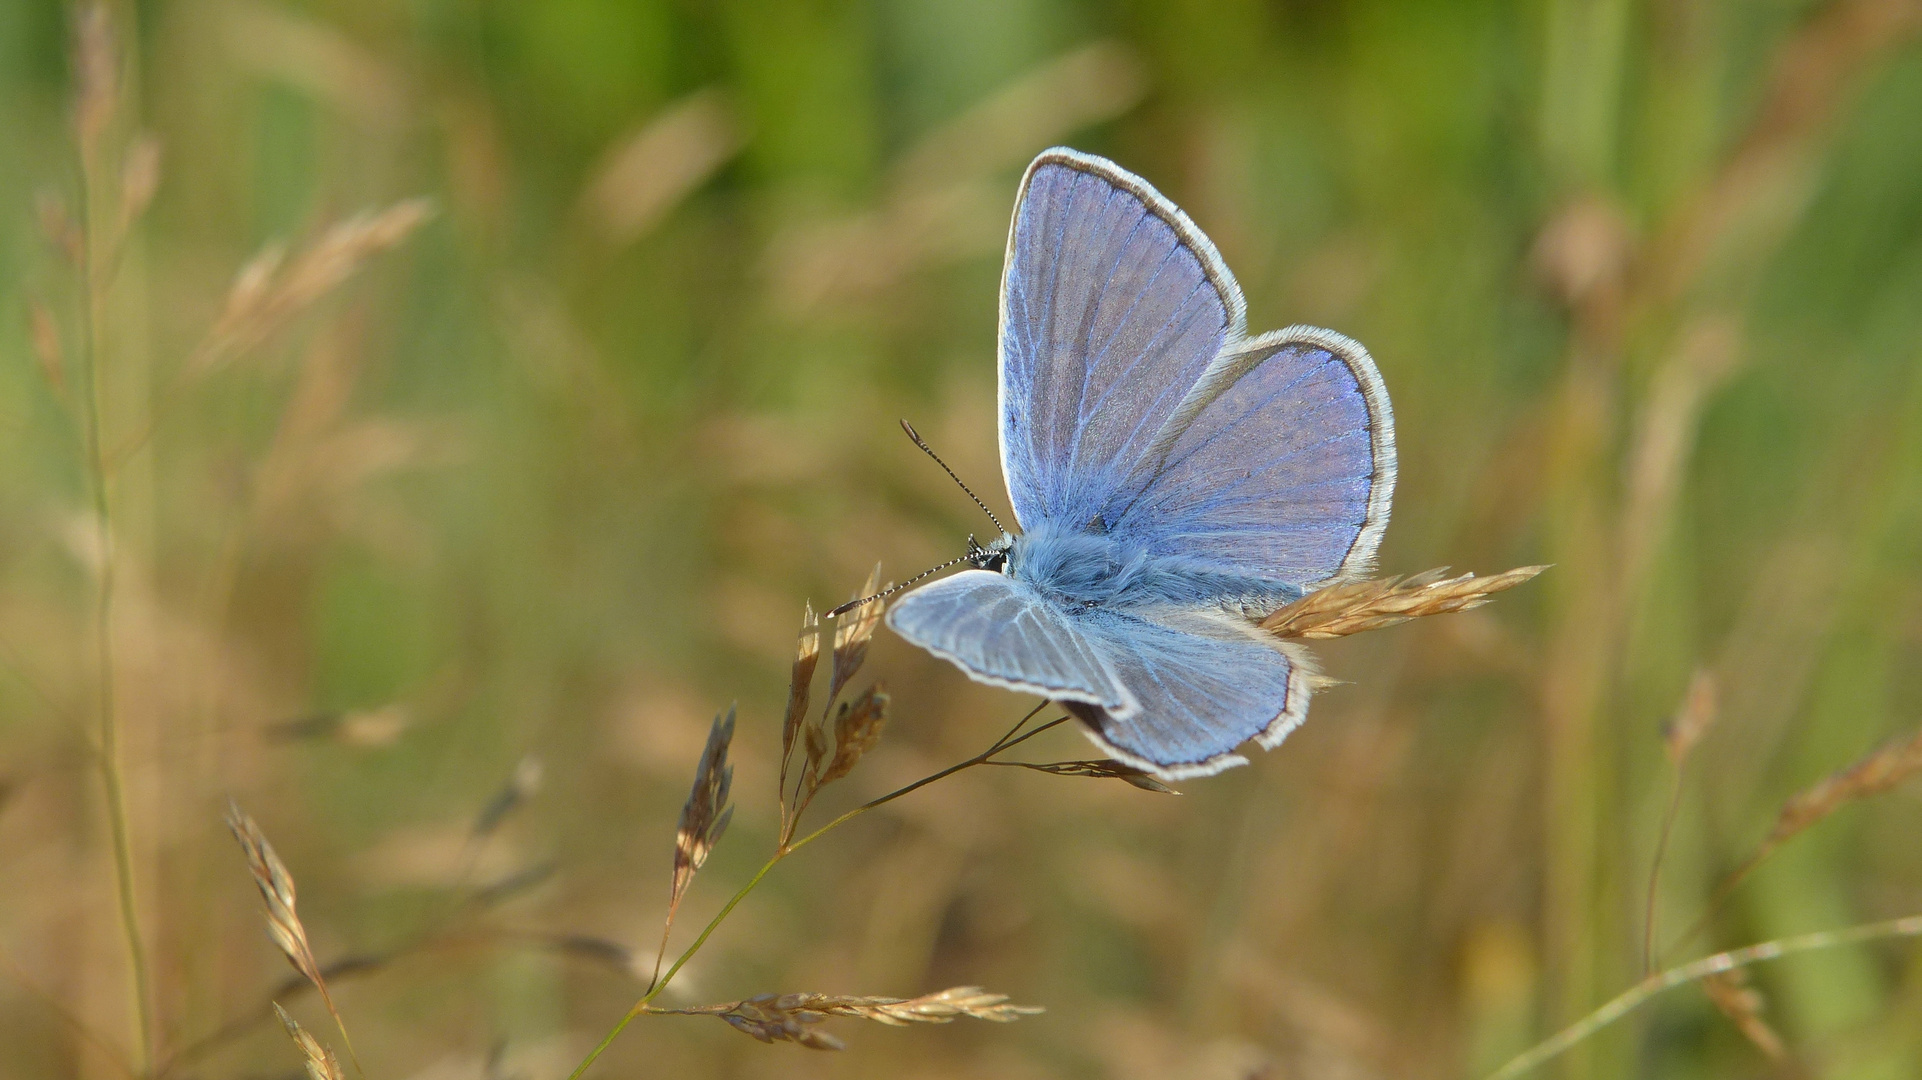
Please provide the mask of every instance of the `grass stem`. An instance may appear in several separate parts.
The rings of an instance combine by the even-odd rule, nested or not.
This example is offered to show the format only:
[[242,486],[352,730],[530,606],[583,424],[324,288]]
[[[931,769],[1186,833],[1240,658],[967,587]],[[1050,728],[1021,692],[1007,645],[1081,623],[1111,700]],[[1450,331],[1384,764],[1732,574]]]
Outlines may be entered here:
[[987,763],[994,756],[1067,721],[1066,715],[1021,734],[1023,727],[1049,704],[1045,699],[987,749],[970,758],[855,807],[799,839],[778,849],[708,922],[687,949],[656,979],[651,981],[647,990],[575,1069],[567,1080],[578,1080],[634,1018],[650,1011],[649,1006],[702,947],[718,927],[782,860],[820,837],[862,814],[968,768]]
[[84,312],[81,345],[86,421],[84,425],[85,449],[96,531],[97,582],[94,618],[97,671],[98,750],[109,818],[119,915],[128,951],[130,987],[137,1028],[136,1061],[142,1076],[151,1072],[154,1038],[146,954],[138,916],[131,841],[116,703],[112,617],[115,587],[115,558],[108,473],[105,463],[100,352],[107,283],[101,275],[94,200],[101,197],[97,180],[98,164],[94,150],[83,142],[80,153],[81,192],[78,211]]
[[1490,1076],[1487,1080],[1511,1080],[1560,1055],[1667,990],[1759,962],[1795,954],[1884,939],[1922,936],[1922,913],[1888,921],[1780,939],[1719,953],[1648,977],[1553,1036],[1515,1057]]

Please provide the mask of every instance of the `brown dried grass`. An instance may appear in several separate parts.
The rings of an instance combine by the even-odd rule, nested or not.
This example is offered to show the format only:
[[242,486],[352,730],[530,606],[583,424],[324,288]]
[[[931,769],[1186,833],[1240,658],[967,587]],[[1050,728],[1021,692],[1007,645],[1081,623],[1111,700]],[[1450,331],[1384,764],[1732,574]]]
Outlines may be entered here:
[[302,1054],[309,1080],[345,1080],[345,1076],[335,1055],[293,1019],[277,1002],[272,1008],[291,1039]]
[[1133,786],[1147,791],[1170,794],[1181,794],[1144,770],[1113,759],[1084,759],[1041,763],[1029,762],[991,762],[991,764],[1028,769],[1053,775],[1119,779]]
[[782,751],[777,782],[784,837],[788,813],[787,778],[796,739],[801,731],[807,715],[812,681],[819,657],[821,642],[818,617],[808,603],[804,608],[803,624],[797,639],[795,658],[792,665],[789,690],[782,728]]
[[1781,1062],[1788,1058],[1788,1049],[1783,1039],[1762,1017],[1766,1002],[1761,993],[1750,985],[1747,970],[1738,968],[1706,977],[1701,982],[1702,989],[1711,1002],[1753,1044],[1773,1061]]
[[1787,800],[1781,809],[1774,827],[1755,857],[1758,861],[1776,848],[1849,804],[1888,792],[1922,772],[1922,730],[1905,739],[1890,743],[1845,769],[1835,773]]
[[425,198],[403,200],[383,210],[361,213],[328,229],[316,242],[289,259],[283,246],[269,245],[241,268],[228,292],[223,308],[208,335],[187,362],[186,375],[200,376],[235,355],[263,342],[296,315],[347,281],[373,256],[401,243],[433,215],[433,204]]
[[831,677],[827,701],[830,708],[864,663],[870,642],[886,609],[886,601],[874,595],[885,590],[880,584],[880,564],[877,563],[857,596],[874,598],[854,608],[840,619],[835,630],[831,659]]
[[1693,750],[1713,725],[1719,713],[1720,703],[1719,682],[1711,671],[1698,670],[1692,677],[1681,706],[1674,717],[1663,729],[1664,750],[1672,765],[1679,770],[1686,762]]
[[30,334],[35,358],[49,386],[63,402],[68,394],[64,366],[64,351],[57,322],[43,301],[35,297],[29,301]]
[[916,1023],[947,1023],[964,1016],[1002,1024],[1045,1011],[1042,1007],[1010,1004],[1007,996],[964,985],[913,998],[832,995],[815,993],[765,994],[732,1003],[676,1009],[649,1009],[664,1014],[716,1016],[738,1030],[768,1044],[779,1040],[819,1050],[845,1050],[843,1041],[815,1028],[830,1016],[864,1019],[891,1026],[905,1026]]
[[1714,919],[1737,887],[1765,860],[1786,843],[1848,805],[1888,792],[1922,773],[1922,729],[1908,737],[1887,744],[1852,765],[1829,776],[1785,801],[1769,834],[1741,864],[1718,884],[1704,911],[1694,924],[1668,947],[1673,950],[1695,937]]
[[851,703],[842,703],[836,718],[834,754],[820,775],[819,784],[824,786],[848,775],[859,761],[878,741],[887,723],[887,711],[890,699],[883,684],[877,682]]
[[670,923],[692,880],[728,827],[734,809],[728,804],[734,768],[728,763],[728,750],[735,728],[736,710],[732,707],[715,718],[697,769],[693,786],[681,812],[676,836],[671,896],[668,919]]
[[[319,963],[315,957],[304,924],[298,915],[296,886],[293,878],[255,821],[230,800],[225,822],[246,855],[249,870],[262,897],[269,935],[292,966],[315,987],[347,1046],[350,1057],[357,1058],[342,1018],[334,1002]],[[363,1073],[356,1059],[356,1070]]]
[[1403,578],[1379,579],[1327,586],[1273,612],[1259,623],[1262,628],[1284,639],[1330,639],[1398,624],[1420,617],[1465,611],[1487,604],[1495,594],[1528,581],[1548,567],[1526,566],[1487,577],[1477,577],[1471,573],[1448,579],[1444,567]]

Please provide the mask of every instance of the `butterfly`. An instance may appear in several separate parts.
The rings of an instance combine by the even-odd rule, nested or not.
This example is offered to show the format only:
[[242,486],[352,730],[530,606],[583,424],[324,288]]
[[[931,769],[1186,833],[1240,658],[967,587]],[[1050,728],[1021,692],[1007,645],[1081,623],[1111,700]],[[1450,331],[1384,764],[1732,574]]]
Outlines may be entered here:
[[1032,161],[1018,190],[1001,285],[998,354],[999,456],[1020,531],[968,549],[968,569],[908,592],[886,614],[893,631],[983,683],[1053,699],[1078,719],[1105,754],[1166,780],[1202,776],[1248,762],[1234,750],[1249,739],[1271,750],[1302,722],[1316,675],[1304,650],[1260,631],[1254,620],[1314,589],[1366,573],[1388,521],[1396,468],[1392,411],[1380,374],[1363,346],[1333,331],[1299,326],[1249,338],[1242,292],[1214,246],[1188,216],[1141,178],[1102,157],[1055,147]]

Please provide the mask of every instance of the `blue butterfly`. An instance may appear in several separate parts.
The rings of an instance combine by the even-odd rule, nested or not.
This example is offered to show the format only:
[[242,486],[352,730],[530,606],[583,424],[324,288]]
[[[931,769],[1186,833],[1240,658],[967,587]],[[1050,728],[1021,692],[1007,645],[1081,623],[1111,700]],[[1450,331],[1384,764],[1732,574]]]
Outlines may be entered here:
[[1392,413],[1380,375],[1365,348],[1338,333],[1300,325],[1249,339],[1242,292],[1213,245],[1186,215],[1141,178],[1100,157],[1055,147],[1028,167],[1017,197],[1000,291],[999,370],[1000,461],[1021,531],[969,549],[970,569],[911,591],[886,616],[894,632],[988,684],[1052,698],[1078,718],[1106,754],[1167,780],[1206,775],[1247,762],[1233,750],[1249,739],[1272,749],[1303,720],[1314,676],[1306,653],[1259,631],[1253,620],[1321,586],[1366,573],[1387,523],[1396,469]]

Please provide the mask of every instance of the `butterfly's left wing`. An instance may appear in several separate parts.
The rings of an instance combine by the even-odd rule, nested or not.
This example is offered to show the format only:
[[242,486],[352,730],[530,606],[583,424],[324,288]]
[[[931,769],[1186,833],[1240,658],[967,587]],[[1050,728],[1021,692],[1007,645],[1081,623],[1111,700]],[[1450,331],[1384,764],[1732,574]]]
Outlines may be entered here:
[[1012,223],[1002,285],[999,342],[1000,441],[1004,473],[1018,521],[1028,530],[1045,521],[1082,530],[1122,495],[1130,478],[1146,479],[1139,467],[1145,453],[1226,341],[1240,339],[1244,308],[1241,292],[1211,243],[1183,213],[1140,178],[1101,158],[1058,147],[1039,154],[1023,179]]
[[1113,757],[1169,780],[1208,775],[1248,762],[1233,750],[1250,739],[1272,750],[1305,718],[1313,678],[1304,652],[1285,652],[1250,628],[1225,616],[1192,613],[1170,614],[1151,619],[1102,610],[1084,617],[1083,632],[1139,706],[1131,716],[1098,706],[1064,701],[1063,707],[1083,721],[1092,739]]

